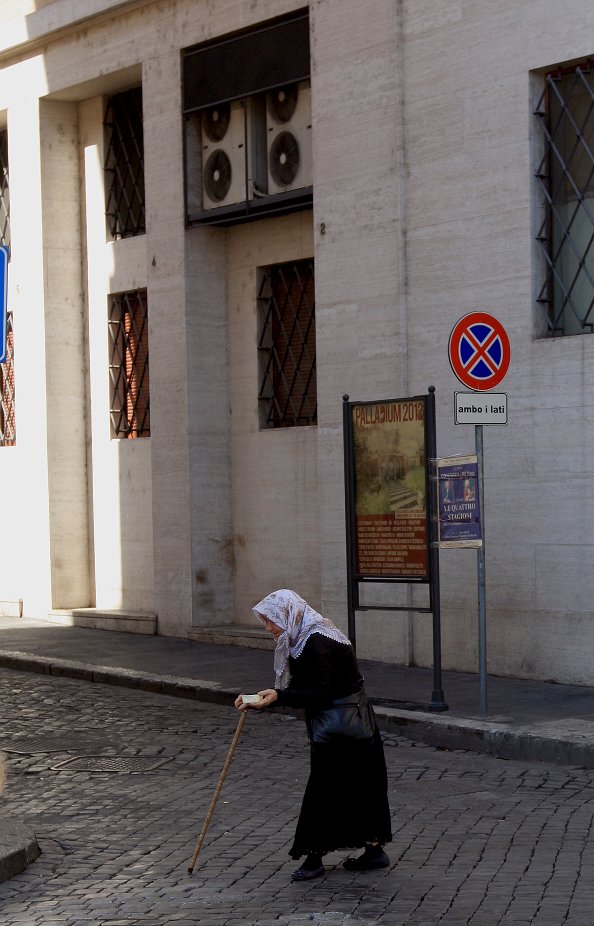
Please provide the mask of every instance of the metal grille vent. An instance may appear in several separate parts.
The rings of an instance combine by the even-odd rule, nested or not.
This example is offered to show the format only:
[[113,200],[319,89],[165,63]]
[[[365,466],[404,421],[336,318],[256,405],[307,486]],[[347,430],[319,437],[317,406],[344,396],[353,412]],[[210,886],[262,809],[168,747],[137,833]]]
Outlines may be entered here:
[[260,381],[259,400],[262,428],[272,428],[311,425],[317,424],[316,347],[314,271],[313,260],[262,268],[258,295],[260,328],[258,346],[260,361]]
[[537,301],[546,308],[548,333],[553,336],[578,334],[594,331],[594,61],[547,74],[544,90],[535,113],[543,142],[543,155],[535,175],[543,196],[544,212],[537,238],[544,260],[545,272]]
[[106,137],[106,158],[105,162],[106,184],[106,214],[112,238],[125,238],[145,233],[144,147],[143,140],[142,88],[135,88],[111,97],[108,103],[105,121]]
[[183,76],[183,104],[185,113],[226,101],[237,99],[267,90],[271,87],[295,83],[310,77],[309,13],[301,12],[292,15],[284,22],[269,24],[243,35],[228,37],[184,51],[182,60]]
[[8,142],[7,131],[0,131],[0,243],[10,248],[10,209],[9,186],[8,155]]
[[6,361],[0,365],[0,446],[16,446],[15,391],[14,348],[13,317],[12,312],[7,314],[7,348]]
[[109,367],[111,386],[111,405],[110,412],[113,436],[123,438],[150,437],[149,365],[147,292],[143,289],[110,296],[109,312]]

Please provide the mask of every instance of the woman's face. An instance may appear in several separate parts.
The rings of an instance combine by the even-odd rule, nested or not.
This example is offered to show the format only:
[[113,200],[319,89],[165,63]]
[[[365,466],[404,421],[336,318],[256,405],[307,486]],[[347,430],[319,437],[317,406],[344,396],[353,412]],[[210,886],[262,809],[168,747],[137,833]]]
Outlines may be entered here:
[[275,624],[269,619],[265,615],[261,615],[263,622],[264,620],[265,630],[271,633],[275,640],[277,640],[283,632],[282,628]]

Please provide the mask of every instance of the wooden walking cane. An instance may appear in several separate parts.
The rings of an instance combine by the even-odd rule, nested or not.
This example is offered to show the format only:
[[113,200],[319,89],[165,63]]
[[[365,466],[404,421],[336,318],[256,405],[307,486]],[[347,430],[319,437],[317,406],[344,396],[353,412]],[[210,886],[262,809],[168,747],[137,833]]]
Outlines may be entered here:
[[247,710],[243,710],[239,719],[234,737],[232,742],[224,765],[212,798],[208,812],[201,829],[191,861],[187,871],[191,875],[202,847],[220,792],[228,770],[247,715]]

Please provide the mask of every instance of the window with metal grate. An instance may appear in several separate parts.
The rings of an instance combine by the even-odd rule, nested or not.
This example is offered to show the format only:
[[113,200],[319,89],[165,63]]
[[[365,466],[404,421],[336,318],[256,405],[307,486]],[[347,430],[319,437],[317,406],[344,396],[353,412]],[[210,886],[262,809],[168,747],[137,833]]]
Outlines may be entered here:
[[274,428],[317,425],[316,348],[314,266],[313,259],[282,264],[260,269],[258,290],[259,334],[258,342],[260,387],[259,394],[260,428]]
[[543,260],[544,271],[537,297],[537,302],[546,309],[548,334],[552,336],[580,334],[594,331],[594,61],[590,60],[575,66],[558,69],[546,75],[544,88],[535,113],[542,144],[542,156],[536,174],[542,196],[543,214],[537,237]]
[[135,88],[110,97],[108,102],[105,119],[106,143],[105,173],[106,179],[106,215],[111,235],[115,239],[130,237],[145,233],[144,147],[143,138],[142,88]]
[[10,209],[9,186],[8,155],[8,138],[6,129],[0,132],[0,243],[4,245],[10,249]]
[[7,350],[6,361],[0,365],[0,446],[16,446],[16,441],[15,392],[14,347],[13,317],[11,312],[7,314]]
[[111,396],[110,414],[113,438],[150,437],[149,365],[147,289],[139,290],[109,296],[109,365]]

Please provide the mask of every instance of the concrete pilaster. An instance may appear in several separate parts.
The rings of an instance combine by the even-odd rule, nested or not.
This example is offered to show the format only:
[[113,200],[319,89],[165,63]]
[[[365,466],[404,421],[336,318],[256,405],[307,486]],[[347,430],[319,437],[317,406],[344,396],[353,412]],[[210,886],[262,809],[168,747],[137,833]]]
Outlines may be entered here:
[[85,317],[82,294],[81,263],[81,228],[80,175],[77,104],[40,100],[41,159],[47,406],[48,478],[49,486],[50,548],[53,608],[79,607],[90,604],[87,492],[85,392],[86,387],[84,337]]
[[[324,612],[346,628],[346,565],[342,417],[342,395],[348,393],[352,400],[395,397],[407,393],[407,325],[404,287],[402,91],[398,41],[399,5],[387,0],[375,4],[372,19],[366,6],[356,2],[326,3],[317,1],[311,6],[313,44],[312,71],[314,192],[314,231],[316,266],[316,308],[319,418],[318,437],[321,520],[322,605]],[[400,614],[384,616],[377,612],[360,618],[358,638],[360,654],[405,661],[408,648],[408,619]],[[372,593],[373,603],[406,604],[404,588],[393,586],[389,594],[379,601],[377,590]]]

